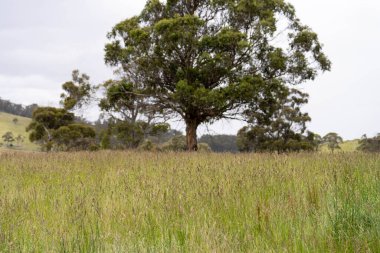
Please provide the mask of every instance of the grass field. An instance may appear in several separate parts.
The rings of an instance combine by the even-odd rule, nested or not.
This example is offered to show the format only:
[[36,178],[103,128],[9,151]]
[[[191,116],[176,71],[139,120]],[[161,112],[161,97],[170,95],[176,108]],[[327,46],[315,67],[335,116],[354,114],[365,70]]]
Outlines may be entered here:
[[43,153],[1,152],[0,160],[0,252],[380,252],[380,156],[360,153],[334,154],[262,155],[234,154],[180,154],[117,152],[47,154]]
[[[0,143],[4,142],[1,138],[6,132],[11,131],[15,137],[19,135],[19,134],[23,136],[25,141],[18,146],[15,142],[16,146],[12,149],[34,151],[38,150],[38,146],[30,142],[28,137],[28,133],[26,132],[26,128],[29,124],[31,121],[31,119],[6,113],[0,112]],[[18,122],[16,124],[12,122],[14,118],[18,118]],[[5,149],[5,147],[0,147],[0,149]]]

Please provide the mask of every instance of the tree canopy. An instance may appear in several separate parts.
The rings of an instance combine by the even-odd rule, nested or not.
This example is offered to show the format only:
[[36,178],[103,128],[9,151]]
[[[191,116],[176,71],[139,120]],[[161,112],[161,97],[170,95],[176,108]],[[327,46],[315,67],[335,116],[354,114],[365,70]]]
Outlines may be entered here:
[[308,95],[295,89],[289,89],[285,86],[280,89],[276,90],[276,94],[272,91],[274,95],[271,99],[265,98],[256,101],[247,111],[248,121],[249,125],[241,129],[238,134],[238,146],[241,151],[256,151],[260,152],[265,151],[275,151],[279,153],[289,151],[310,150],[314,149],[313,139],[314,135],[310,132],[307,137],[303,135],[306,131],[306,125],[311,119],[307,113],[303,113],[300,107],[308,102]]
[[64,91],[61,95],[61,104],[63,108],[69,111],[82,108],[81,107],[86,104],[89,104],[91,100],[91,96],[94,90],[90,83],[90,77],[86,74],[80,74],[79,70],[74,70],[72,73],[72,80],[64,83],[62,86],[63,91]]
[[236,1],[226,0],[171,0],[165,1],[149,0],[140,15],[125,20],[117,24],[108,35],[110,41],[105,48],[105,60],[108,65],[116,67],[123,79],[133,87],[130,92],[155,106],[155,111],[181,117],[186,124],[186,143],[189,150],[197,150],[197,141],[196,132],[199,125],[224,118],[232,118],[245,119],[246,113],[251,111],[252,105],[256,105],[258,100],[271,100],[276,91],[288,85],[296,85],[315,78],[319,71],[330,70],[330,62],[323,52],[317,35],[307,26],[303,25],[296,16],[294,7],[282,0],[240,0]]
[[81,150],[91,149],[95,146],[93,139],[95,136],[95,130],[90,126],[79,124],[74,122],[74,114],[67,111],[68,110],[52,107],[38,107],[33,114],[32,121],[27,128],[27,131],[30,132],[29,136],[30,142],[35,142],[40,144],[43,150],[49,151],[54,150],[58,151]]
[[328,149],[330,149],[332,153],[337,149],[341,149],[341,148],[339,144],[343,143],[343,138],[336,133],[335,132],[331,132],[327,134],[323,137],[323,140],[326,145],[327,144]]
[[115,135],[120,142],[121,145],[126,148],[137,148],[146,138],[167,132],[171,128],[169,124],[164,123],[157,121],[158,117],[163,114],[158,112],[156,106],[152,105],[146,97],[138,93],[138,91],[134,84],[123,79],[121,80],[109,80],[101,85],[104,91],[104,96],[100,101],[99,106],[104,114],[111,118],[109,126],[109,133]]
[[15,140],[14,136],[12,132],[9,131],[5,133],[2,137],[3,141],[5,142],[8,147],[12,147],[13,145],[13,143]]

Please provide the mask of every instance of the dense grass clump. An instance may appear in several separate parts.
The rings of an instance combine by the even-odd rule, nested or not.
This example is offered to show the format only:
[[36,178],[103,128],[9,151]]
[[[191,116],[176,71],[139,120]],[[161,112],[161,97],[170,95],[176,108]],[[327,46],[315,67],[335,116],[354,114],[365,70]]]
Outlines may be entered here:
[[117,152],[101,152],[97,153],[69,153],[55,154],[33,153],[0,153],[0,252],[380,252],[380,156],[368,154],[303,154],[286,156],[238,154],[180,154]]

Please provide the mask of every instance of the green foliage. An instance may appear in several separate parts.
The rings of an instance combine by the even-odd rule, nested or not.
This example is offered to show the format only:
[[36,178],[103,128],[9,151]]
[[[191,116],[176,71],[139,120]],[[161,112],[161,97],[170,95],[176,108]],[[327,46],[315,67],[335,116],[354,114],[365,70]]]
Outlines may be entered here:
[[102,110],[110,114],[116,118],[120,118],[124,120],[136,121],[141,109],[137,106],[138,95],[134,93],[133,86],[132,84],[125,81],[124,80],[120,81],[109,80],[101,86],[105,89],[105,97],[100,101],[99,105]]
[[180,136],[176,136],[171,139],[166,143],[165,143],[161,146],[161,150],[166,151],[173,151],[178,152],[187,150],[186,139],[186,137],[182,135],[178,135]]
[[90,77],[85,74],[80,74],[79,70],[74,70],[72,73],[72,81],[67,82],[62,85],[62,88],[65,92],[61,94],[61,104],[63,105],[64,109],[69,111],[82,108],[81,107],[86,104],[89,104],[91,100],[91,96],[94,90],[91,86],[90,81],[89,83]]
[[204,135],[200,138],[199,138],[198,142],[208,144],[212,151],[217,152],[231,152],[235,153],[238,152],[237,141],[237,136],[235,135]]
[[[288,84],[299,84],[315,78],[319,71],[330,70],[330,62],[324,54],[317,35],[309,27],[302,25],[296,16],[293,6],[281,0],[259,1],[240,0],[236,1],[223,0],[213,1],[184,0],[164,1],[153,0],[148,2],[140,15],[125,20],[116,25],[108,35],[110,41],[105,48],[105,59],[106,63],[117,68],[122,75],[125,85],[122,93],[118,86],[116,93],[127,97],[130,102],[143,99],[159,114],[163,113],[181,117],[186,124],[187,146],[189,150],[197,150],[196,131],[199,125],[224,118],[241,118],[246,108],[257,104],[258,99],[272,99],[272,93],[282,89]],[[111,102],[107,95],[106,107],[112,107],[118,100]],[[278,36],[283,37],[282,43],[276,43]]]
[[109,126],[110,128],[111,134],[114,138],[114,142],[118,148],[123,148],[131,149],[136,148],[142,144],[145,140],[151,137],[158,136],[168,131],[171,127],[167,124],[150,124],[144,121],[139,121],[132,123],[128,121],[116,121]]
[[45,149],[50,150],[51,146],[50,143],[53,138],[53,131],[58,129],[62,126],[66,126],[74,121],[74,114],[68,112],[64,109],[60,109],[51,107],[40,107],[35,110],[33,114],[32,121],[26,130],[30,132],[29,137],[30,141],[39,143]]
[[372,138],[368,138],[365,134],[359,142],[358,150],[366,152],[380,152],[380,134],[378,134],[378,135]]
[[100,148],[103,149],[110,149],[111,147],[111,137],[109,131],[103,131],[100,136]]
[[145,98],[144,94],[140,94],[140,91],[131,83],[124,80],[111,80],[106,82],[102,86],[105,91],[105,95],[99,105],[102,111],[111,117],[109,127],[110,133],[107,135],[112,135],[116,137],[117,146],[120,148],[136,148],[143,143],[144,140],[150,137],[162,134],[168,131],[170,127],[169,124],[163,123],[156,121],[157,107],[153,105],[150,101]]
[[161,133],[154,136],[150,136],[147,138],[153,142],[153,143],[158,144],[162,144],[167,142],[174,137],[179,136],[183,136],[182,132],[174,129],[169,129],[168,131],[162,132]]
[[116,132],[117,139],[124,147],[125,148],[136,148],[144,141],[145,137],[145,133],[144,131],[147,126],[146,122],[141,121],[139,122],[132,123],[128,122],[120,122],[116,123],[113,127],[115,134]]
[[32,121],[26,130],[30,133],[29,138],[32,142],[36,142],[40,144],[43,150],[49,151],[53,150],[58,151],[83,150],[92,150],[96,148],[96,146],[94,142],[95,132],[92,127],[82,124],[74,123],[74,114],[67,111],[68,110],[49,107],[39,107],[34,111]]
[[306,137],[304,134],[306,130],[306,123],[311,120],[308,114],[301,111],[300,107],[308,101],[308,95],[295,89],[288,89],[284,87],[277,93],[272,92],[272,98],[264,97],[258,100],[247,109],[246,113],[249,117],[249,125],[239,130],[238,135],[237,144],[240,151],[248,152],[252,151],[257,152],[279,152],[277,153],[306,150],[314,150],[317,144],[316,137],[314,134],[309,132]]
[[88,150],[92,150],[97,149],[97,146],[94,139],[96,135],[95,131],[92,127],[80,124],[71,124],[66,126],[62,126],[56,130],[53,134],[53,139],[57,150],[66,151]]
[[324,142],[322,137],[318,134],[310,132],[309,133],[309,139],[312,143],[315,148],[315,151],[320,151],[321,146]]
[[14,136],[12,132],[6,132],[2,137],[3,141],[5,142],[8,147],[12,147],[13,145],[13,143],[15,140]]
[[340,144],[343,143],[343,138],[341,137],[336,133],[331,132],[331,133],[326,134],[323,138],[324,143],[327,144],[328,148],[331,152],[333,152],[337,149],[341,149]]
[[206,143],[204,143],[200,142],[198,145],[198,151],[201,152],[207,152],[205,153],[209,152],[212,152],[212,150],[210,146]]
[[157,146],[151,141],[150,140],[146,140],[137,148],[141,151],[155,151],[157,150]]

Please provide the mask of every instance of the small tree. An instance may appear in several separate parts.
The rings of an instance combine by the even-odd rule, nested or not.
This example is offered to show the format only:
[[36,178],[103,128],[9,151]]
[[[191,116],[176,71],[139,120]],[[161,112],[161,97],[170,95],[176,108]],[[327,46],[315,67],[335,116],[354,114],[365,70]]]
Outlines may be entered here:
[[52,147],[53,135],[54,131],[58,129],[63,126],[70,124],[74,121],[74,114],[68,112],[64,109],[60,109],[51,107],[40,107],[35,110],[33,114],[32,121],[27,128],[27,132],[30,132],[29,137],[30,141],[39,143],[45,151],[50,151]]
[[100,101],[99,105],[104,114],[110,117],[112,122],[109,126],[110,130],[117,138],[125,148],[136,148],[144,142],[147,138],[167,132],[170,128],[168,124],[159,122],[158,119],[159,109],[154,105],[142,94],[138,94],[138,92],[133,85],[133,84],[123,79],[121,80],[109,80],[101,85],[104,91],[104,98]]
[[314,148],[315,146],[315,151],[319,151],[321,146],[323,143],[324,142],[322,137],[320,135],[315,133],[309,132],[309,139],[313,144]]
[[24,141],[25,139],[25,137],[20,134],[15,138],[15,140],[16,142],[19,147]]
[[280,153],[285,152],[305,150],[314,150],[313,142],[308,139],[312,138],[310,135],[304,136],[306,129],[306,123],[310,121],[309,115],[301,111],[300,107],[308,102],[308,95],[295,89],[289,89],[284,87],[274,95],[272,99],[265,97],[256,101],[246,113],[249,117],[249,125],[241,129],[238,133],[237,143],[240,151],[269,152],[276,152]]
[[94,142],[95,132],[92,127],[84,124],[79,124],[74,122],[74,114],[67,111],[68,110],[49,107],[40,107],[34,111],[31,124],[27,127],[27,131],[31,131],[29,137],[31,141],[41,144],[42,148],[47,151],[56,150],[64,151],[75,150],[86,150],[94,148]]
[[324,143],[327,144],[328,149],[330,149],[333,154],[335,149],[340,149],[342,148],[338,145],[342,143],[343,143],[343,138],[338,135],[337,133],[331,132],[324,136],[323,139]]
[[14,118],[12,121],[16,126],[19,120],[18,119],[18,118]]
[[11,147],[13,146],[13,142],[15,141],[13,133],[9,131],[10,132],[6,132],[2,137],[3,141],[5,142],[7,147]]

